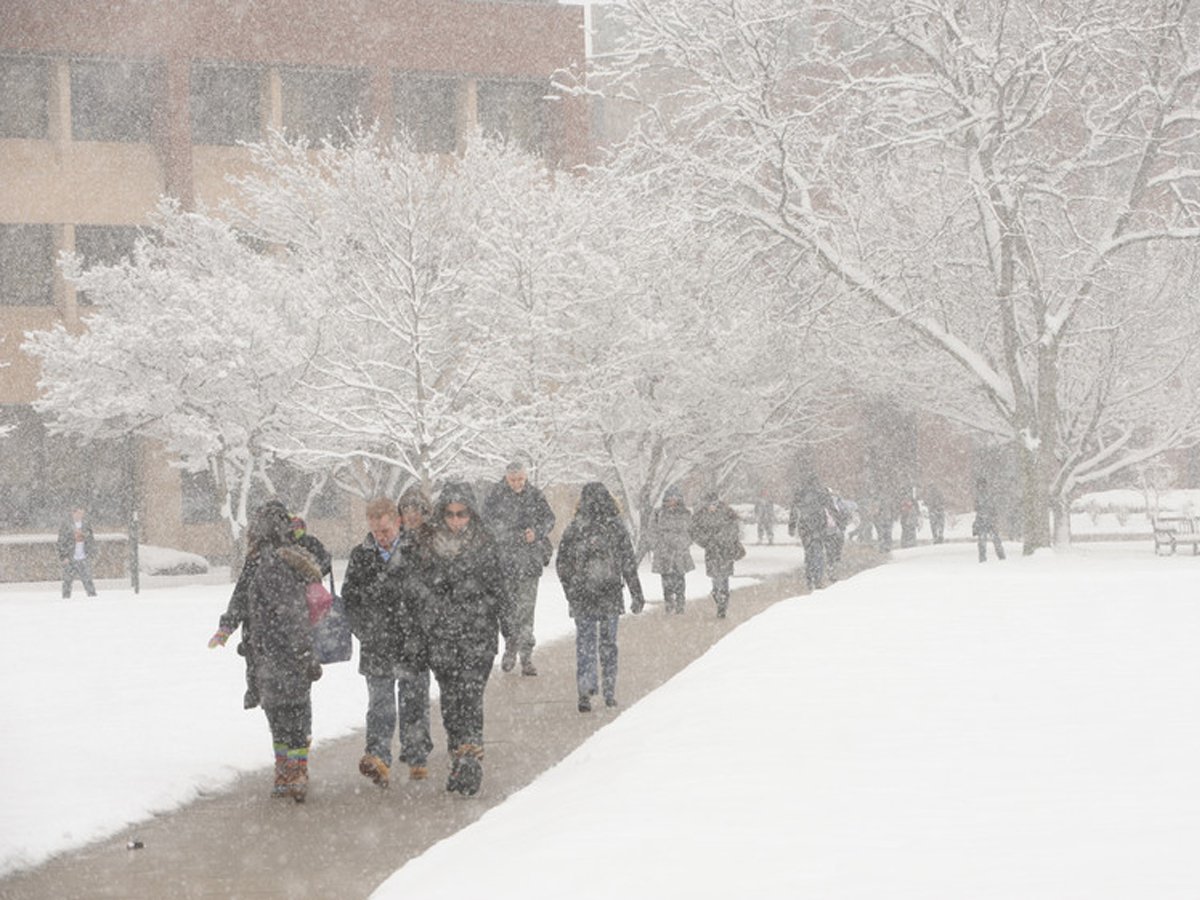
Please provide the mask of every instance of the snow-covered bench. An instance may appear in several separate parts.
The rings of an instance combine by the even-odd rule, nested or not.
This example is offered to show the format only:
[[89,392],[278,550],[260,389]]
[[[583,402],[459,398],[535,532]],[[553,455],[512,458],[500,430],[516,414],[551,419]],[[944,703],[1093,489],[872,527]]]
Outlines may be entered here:
[[1174,553],[1180,545],[1192,545],[1193,555],[1200,553],[1200,523],[1196,518],[1176,515],[1152,516],[1154,544],[1156,554]]

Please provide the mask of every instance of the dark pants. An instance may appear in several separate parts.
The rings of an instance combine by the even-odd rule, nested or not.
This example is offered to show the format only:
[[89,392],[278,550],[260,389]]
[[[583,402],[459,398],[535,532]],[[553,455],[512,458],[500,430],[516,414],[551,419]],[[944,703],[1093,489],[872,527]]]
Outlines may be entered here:
[[273,743],[292,749],[306,748],[311,740],[312,707],[310,698],[300,703],[273,705],[264,709],[270,729]]
[[989,536],[993,543],[997,559],[1002,560],[1006,559],[1001,539],[997,530],[993,528],[980,529],[977,536],[978,548],[978,557],[980,562],[985,562],[987,558],[987,544]]
[[761,521],[757,523],[757,535],[758,543],[761,544],[765,537],[769,544],[773,544],[773,522],[769,521]]
[[366,753],[377,757],[390,767],[392,763],[392,738],[399,726],[400,760],[409,766],[424,765],[432,748],[430,732],[429,695],[430,675],[428,669],[413,671],[397,666],[396,676],[366,676],[368,691],[368,709],[366,719]]
[[447,735],[448,748],[452,754],[462,745],[469,744],[483,747],[484,693],[491,670],[490,662],[487,667],[477,671],[466,670],[434,671],[440,692],[440,702],[443,725]]
[[935,514],[930,516],[930,524],[933,543],[938,544],[944,542],[945,519],[943,515]]
[[712,593],[717,609],[718,615],[724,615],[727,609],[729,601],[729,575],[723,575],[721,576],[711,576],[712,586]]
[[681,573],[661,573],[661,578],[665,609],[667,613],[683,613],[685,606],[685,575]]
[[93,581],[89,559],[68,559],[63,562],[62,598],[67,598],[71,596],[74,578],[78,577],[88,596],[96,597],[96,591]]
[[594,694],[602,687],[604,696],[607,700],[614,699],[618,665],[618,653],[617,636],[619,616],[609,616],[575,617],[576,637],[577,687],[580,698]]
[[535,610],[540,576],[513,578],[510,582],[512,601],[511,608],[505,610],[504,619],[501,624],[501,631],[505,638],[507,651],[519,653],[522,660],[528,659],[532,654],[536,641],[534,633]]
[[822,586],[825,574],[825,548],[822,537],[813,536],[803,541],[805,561],[805,574],[807,584],[810,590],[816,589]]

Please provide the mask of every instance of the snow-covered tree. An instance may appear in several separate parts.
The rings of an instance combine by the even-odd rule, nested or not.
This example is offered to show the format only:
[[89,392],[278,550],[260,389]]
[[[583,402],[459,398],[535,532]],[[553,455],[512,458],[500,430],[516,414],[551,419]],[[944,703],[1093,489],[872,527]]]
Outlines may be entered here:
[[40,395],[34,407],[46,417],[51,431],[71,433],[86,441],[132,435],[154,439],[192,471],[208,469],[218,488],[221,512],[236,543],[246,523],[251,486],[272,457],[271,446],[297,427],[294,395],[317,346],[312,334],[312,316],[297,286],[304,281],[277,256],[257,252],[228,225],[202,211],[186,212],[170,201],[161,202],[152,220],[156,233],[139,238],[133,256],[115,265],[81,269],[78,258],[65,260],[65,274],[94,304],[78,334],[60,324],[47,331],[30,333],[23,347],[41,362]]
[[656,97],[632,143],[637,163],[697,185],[696,215],[734,222],[769,246],[793,251],[798,265],[822,269],[884,334],[863,362],[903,367],[907,397],[1016,443],[1022,456],[1026,550],[1049,543],[1051,510],[1065,539],[1068,498],[1076,487],[1200,438],[1191,269],[1200,235],[1200,166],[1197,159],[1200,8],[1173,0],[1090,0],[1021,4],[990,0],[850,0],[835,7],[789,0],[625,0],[619,5],[628,40],[609,89],[631,97],[651,86]]

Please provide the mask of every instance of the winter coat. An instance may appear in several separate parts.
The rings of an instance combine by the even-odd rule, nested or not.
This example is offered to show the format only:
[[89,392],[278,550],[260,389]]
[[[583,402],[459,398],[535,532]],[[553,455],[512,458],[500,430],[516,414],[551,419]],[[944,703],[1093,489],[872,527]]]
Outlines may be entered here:
[[[451,483],[442,490],[432,521],[438,523],[420,538],[413,570],[407,580],[408,607],[416,617],[416,625],[404,647],[403,664],[414,667],[426,662],[439,678],[489,670],[496,654],[502,613],[507,613],[511,602],[495,539],[478,520],[478,509],[469,486]],[[450,536],[444,524],[445,507],[452,502],[463,502],[472,512],[472,520],[459,539]]]
[[[565,531],[560,542],[556,562],[556,571],[565,592],[571,618],[607,618],[625,613],[623,586],[628,586],[636,612],[644,605],[644,597],[637,571],[637,561],[629,533],[619,518],[611,497],[599,482],[586,485],[579,511]],[[587,490],[593,484],[603,490],[607,502],[596,492],[597,498],[593,504]]]
[[381,606],[395,611],[394,628],[400,639],[396,646],[397,660],[401,665],[414,671],[423,671],[429,667],[426,655],[428,643],[423,631],[419,592],[414,589],[414,580],[420,573],[422,548],[429,540],[433,530],[431,525],[425,524],[415,531],[402,529],[397,547],[385,568],[379,590]]
[[[483,513],[486,526],[494,536],[505,573],[509,578],[522,579],[539,577],[554,551],[548,538],[557,520],[542,491],[528,482],[520,493],[514,492],[503,478],[490,492],[484,504]],[[531,543],[526,541],[524,534],[526,529],[532,529],[536,539]]]
[[294,544],[262,549],[248,589],[249,638],[255,665],[253,671],[256,686],[264,708],[305,702],[309,696],[311,682],[321,673],[315,653],[306,597],[307,585],[322,578],[317,562]]
[[833,497],[828,489],[814,482],[796,491],[789,515],[788,535],[797,536],[805,543],[823,537],[832,518]]
[[[69,518],[62,523],[58,535],[56,545],[57,553],[60,560],[67,561],[74,558],[77,539],[73,520]],[[80,533],[84,548],[85,558],[90,559],[94,557],[95,551],[95,538],[91,524],[85,518],[82,522]]]
[[388,570],[390,565],[400,566],[403,554],[412,552],[401,539],[388,562],[383,559],[373,535],[369,533],[363,541],[351,551],[341,592],[351,630],[360,642],[359,674],[374,677],[395,677],[396,667],[400,661],[407,628],[401,597],[398,591],[388,589]]
[[663,505],[653,513],[650,523],[650,535],[652,555],[652,572],[659,574],[683,574],[696,568],[690,550],[692,539],[691,535],[692,513],[681,502],[674,506]]
[[306,532],[296,540],[297,545],[309,553],[318,564],[323,576],[328,576],[331,571],[332,563],[332,557],[321,541],[311,534]]
[[745,555],[740,540],[740,524],[737,514],[728,504],[719,501],[714,505],[704,505],[693,514],[691,526],[691,537],[705,552],[705,567],[707,577],[726,577],[732,574],[735,561]]

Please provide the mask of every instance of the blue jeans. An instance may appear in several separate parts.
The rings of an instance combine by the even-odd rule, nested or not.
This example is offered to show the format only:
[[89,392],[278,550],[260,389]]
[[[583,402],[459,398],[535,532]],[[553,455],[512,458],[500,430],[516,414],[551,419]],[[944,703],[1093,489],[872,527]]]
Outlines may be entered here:
[[366,753],[377,757],[390,767],[392,763],[392,737],[399,721],[400,760],[407,765],[424,765],[432,748],[429,705],[430,674],[428,669],[413,671],[397,666],[396,677],[366,676],[368,691],[368,709],[366,719]]
[[606,700],[615,698],[615,688],[618,666],[617,636],[619,616],[575,617],[576,636],[577,680],[578,693],[581,697],[597,693],[600,686],[597,668],[597,657],[602,675],[603,694]]

